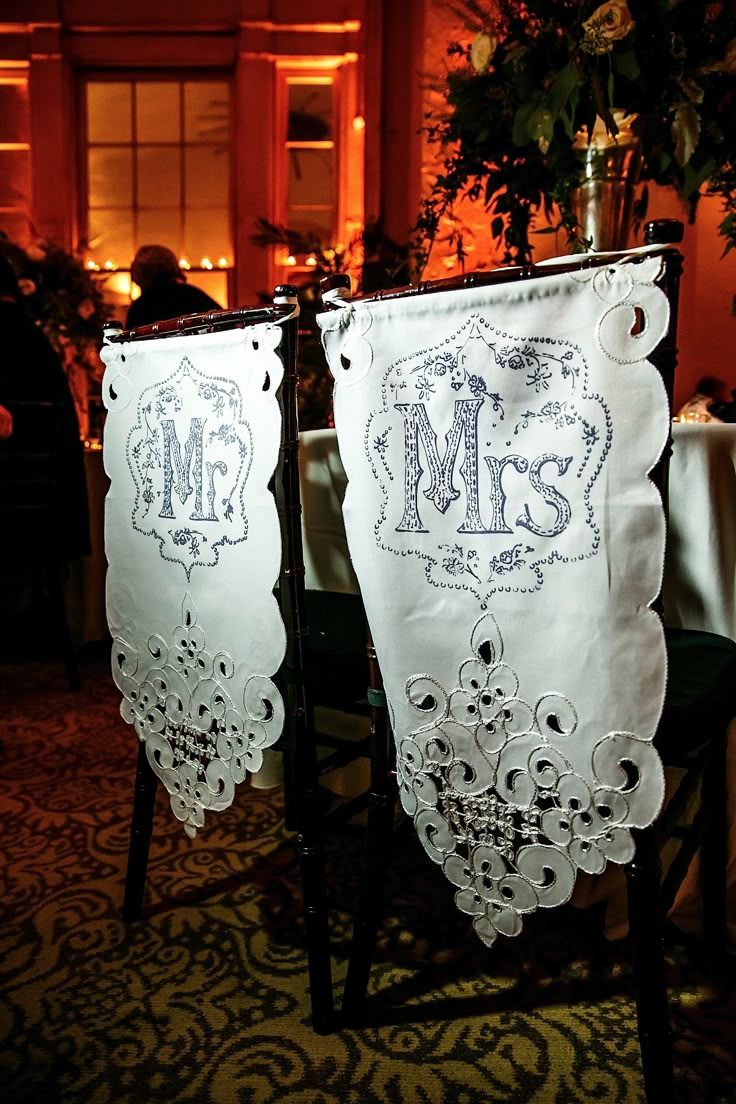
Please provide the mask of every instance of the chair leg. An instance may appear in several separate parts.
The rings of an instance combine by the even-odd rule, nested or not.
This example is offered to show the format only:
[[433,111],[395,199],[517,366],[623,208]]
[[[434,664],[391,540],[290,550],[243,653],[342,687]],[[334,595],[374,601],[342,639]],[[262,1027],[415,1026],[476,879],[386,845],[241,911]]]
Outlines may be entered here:
[[158,780],[147,759],[145,744],[142,741],[139,745],[128,861],[122,915],[125,923],[139,919],[141,915],[153,821],[155,798],[158,785]]
[[656,1104],[673,1099],[674,1078],[661,912],[660,889],[661,871],[656,828],[651,827],[634,831],[636,846],[635,858],[626,867],[630,934],[638,1029],[647,1104]]
[[291,832],[296,832],[298,824],[298,788],[296,776],[296,759],[289,733],[285,731],[282,737],[283,744],[282,749],[284,766],[283,777],[284,801],[284,814],[285,828]]
[[306,696],[302,672],[305,665],[302,660],[299,679],[293,671],[287,680],[286,713],[289,723],[285,737],[285,779],[290,776],[291,791],[286,810],[287,817],[296,815],[297,845],[300,866],[310,993],[312,1026],[317,1034],[326,1034],[334,1030],[334,1006],[323,831],[323,818],[319,786],[317,743],[312,712]]
[[[319,1034],[327,1034],[334,1029],[334,1008],[332,986],[332,970],[325,875],[325,862],[322,832],[322,814],[316,772],[316,755],[315,764],[308,767],[308,775],[299,798],[299,826],[297,841],[301,872],[313,1029]],[[297,755],[297,761],[304,765],[304,757]]]
[[371,711],[371,773],[364,855],[364,867],[358,899],[341,1012],[343,1020],[349,1024],[361,1022],[378,932],[382,917],[386,875],[389,861],[394,812],[397,795],[395,776],[395,745],[388,721],[388,715],[381,677],[372,643],[369,642],[368,650],[371,685],[368,694]]

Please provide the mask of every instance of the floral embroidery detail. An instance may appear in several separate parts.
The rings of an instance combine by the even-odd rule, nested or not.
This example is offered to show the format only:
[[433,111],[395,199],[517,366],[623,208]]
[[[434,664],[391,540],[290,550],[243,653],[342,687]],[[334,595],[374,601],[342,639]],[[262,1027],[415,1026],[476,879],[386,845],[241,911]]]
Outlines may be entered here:
[[524,545],[519,543],[495,556],[489,561],[489,570],[490,576],[507,574],[528,563],[523,556],[534,551],[534,547],[530,545]]
[[[170,385],[166,385],[158,389],[155,402],[155,411],[160,415],[167,413],[166,408],[169,404],[174,411],[180,411],[182,406],[181,397],[175,387]],[[150,403],[148,409],[150,413],[151,408]]]
[[583,430],[583,439],[587,447],[591,448],[599,441],[599,433],[595,426],[592,425],[585,421],[585,419],[581,419]]
[[442,558],[442,566],[447,573],[452,576],[458,576],[467,573],[480,582],[478,552],[474,549],[465,551],[460,544],[453,545],[445,544],[439,546],[440,550],[445,549],[448,554]]
[[150,419],[152,404],[150,403],[143,408],[142,412],[145,423],[145,432],[143,438],[139,440],[131,451],[141,477],[141,497],[146,506],[143,516],[147,514],[149,509],[161,492],[154,491],[154,473],[161,470],[162,464],[159,438],[157,429],[151,425]]
[[527,376],[527,382],[534,387],[538,394],[542,389],[549,390],[549,381],[552,377],[552,373],[540,365],[536,365]]
[[388,440],[389,430],[386,429],[374,439],[374,448],[379,455],[383,456],[388,446]]
[[199,554],[200,546],[199,541],[206,543],[207,539],[205,535],[195,530],[185,527],[185,528],[169,531],[172,537],[173,543],[178,546],[188,546],[192,558],[196,558]]
[[488,393],[486,382],[482,377],[475,375],[469,376],[467,381],[470,391],[474,398],[478,398],[480,395],[484,395]]
[[428,378],[426,374],[422,373],[419,376],[416,382],[419,400],[423,399],[434,393],[435,387],[435,382],[430,378]]

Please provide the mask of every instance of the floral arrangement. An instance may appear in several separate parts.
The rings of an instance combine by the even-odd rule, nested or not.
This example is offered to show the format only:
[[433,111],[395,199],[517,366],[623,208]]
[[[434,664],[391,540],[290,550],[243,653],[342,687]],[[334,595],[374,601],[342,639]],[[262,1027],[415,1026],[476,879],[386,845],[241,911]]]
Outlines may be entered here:
[[[251,239],[260,248],[277,248],[291,256],[309,275],[299,283],[300,325],[299,358],[299,389],[298,393],[300,424],[302,429],[324,428],[333,424],[332,405],[332,381],[321,343],[316,317],[322,308],[320,297],[320,279],[330,275],[349,273],[353,281],[353,290],[367,292],[409,284],[408,247],[400,245],[384,233],[381,223],[372,223],[359,230],[347,244],[326,245],[317,237],[258,218]],[[270,301],[270,296],[264,295],[264,301]]]
[[104,298],[102,281],[86,268],[82,259],[55,243],[38,238],[25,248],[12,242],[0,231],[0,254],[6,257],[15,271],[28,313],[45,333],[62,361],[76,409],[82,436],[100,435],[103,415],[101,397],[101,381],[104,367],[98,355],[102,342],[102,326],[112,313]]
[[[482,201],[491,215],[491,235],[502,248],[504,263],[531,261],[530,233],[541,210],[551,230],[564,229],[571,248],[585,248],[574,209],[574,194],[582,182],[582,162],[575,149],[575,139],[601,128],[615,138],[621,113],[632,117],[631,126],[639,142],[642,160],[641,179],[675,188],[693,219],[703,189],[723,198],[723,219],[719,227],[729,250],[736,242],[736,6],[729,0],[609,0],[599,5],[593,0],[461,0],[449,5],[469,29],[468,41],[450,43],[445,115],[429,120],[428,136],[446,152],[445,164],[423,206],[416,228],[422,237],[435,240],[441,220],[461,195]],[[450,235],[462,258],[461,230]],[[637,212],[640,219],[646,214],[646,188]]]
[[63,356],[65,348],[70,344],[83,351],[90,347],[98,349],[102,341],[102,326],[110,316],[110,309],[104,300],[102,282],[93,276],[80,258],[68,252],[60,246],[39,238],[25,248],[10,241],[4,234],[0,233],[0,253],[8,259],[18,277],[20,288],[25,298],[25,306],[31,316],[43,330],[59,354]]

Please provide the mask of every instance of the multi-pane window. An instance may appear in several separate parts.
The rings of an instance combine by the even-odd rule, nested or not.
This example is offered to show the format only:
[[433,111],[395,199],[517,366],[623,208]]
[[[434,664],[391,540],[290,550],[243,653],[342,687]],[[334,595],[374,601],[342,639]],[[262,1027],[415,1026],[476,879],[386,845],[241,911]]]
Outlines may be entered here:
[[337,218],[337,202],[336,191],[337,177],[335,131],[334,79],[330,76],[288,76],[287,80],[288,102],[287,140],[288,172],[286,203],[286,218],[289,228],[314,237],[326,246],[334,244]]
[[[319,263],[333,264],[336,255],[352,257],[355,264],[360,264],[358,253],[353,247],[363,222],[363,119],[358,110],[357,81],[357,55],[346,54],[320,58],[289,58],[277,63],[277,109],[276,140],[281,149],[277,162],[277,184],[275,195],[276,221],[301,236],[300,249],[293,238],[276,250],[276,277],[297,282]],[[318,260],[315,250],[323,252]]]
[[90,79],[85,84],[86,142],[85,147],[87,248],[89,266],[117,273],[107,281],[111,289],[123,296],[130,287],[126,271],[138,246],[155,243],[169,246],[177,255],[183,268],[196,272],[195,282],[223,304],[227,304],[227,271],[232,265],[230,135],[230,87],[225,80]]
[[26,76],[0,74],[0,228],[11,240],[25,243],[30,235],[30,144],[29,140],[30,122],[28,95],[28,81]]

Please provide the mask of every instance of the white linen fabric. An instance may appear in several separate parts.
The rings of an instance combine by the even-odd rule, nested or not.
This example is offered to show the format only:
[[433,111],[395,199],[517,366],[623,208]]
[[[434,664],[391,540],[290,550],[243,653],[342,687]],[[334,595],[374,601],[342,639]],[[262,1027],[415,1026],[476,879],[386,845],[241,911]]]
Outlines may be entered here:
[[299,435],[299,463],[302,512],[302,531],[306,590],[354,594],[359,590],[349,557],[342,513],[342,505],[347,481],[335,444],[335,431],[331,429],[304,431]]
[[703,424],[682,422],[674,425],[669,484],[669,545],[663,585],[665,620],[669,625],[718,633],[736,640],[736,424]]
[[278,740],[284,721],[283,701],[271,679],[285,656],[285,631],[273,590],[280,569],[281,545],[277,507],[268,485],[276,466],[281,435],[281,413],[276,397],[284,369],[278,351],[283,330],[277,325],[262,325],[219,333],[109,344],[101,350],[106,369],[102,387],[107,413],[103,456],[110,486],[106,501],[107,613],[111,635],[113,679],[123,696],[121,713],[145,743],[148,760],[170,794],[172,810],[191,837],[203,825],[205,811],[223,809],[232,803],[236,785],[261,767],[264,749]]
[[616,264],[476,289],[341,306],[319,317],[335,387],[336,430],[348,484],[344,505],[346,530],[386,687],[397,747],[401,799],[428,853],[457,888],[456,901],[485,943],[520,932],[523,914],[569,900],[578,870],[600,872],[608,860],[624,863],[634,855],[630,828],[651,824],[663,802],[663,770],[652,744],[665,693],[666,657],[661,622],[650,606],[661,586],[665,533],[661,499],[648,477],[668,438],[669,408],[661,378],[646,359],[667,332],[670,305],[655,283],[663,260],[650,252]]

